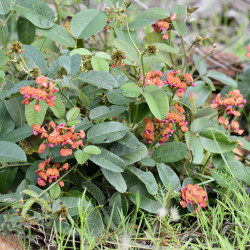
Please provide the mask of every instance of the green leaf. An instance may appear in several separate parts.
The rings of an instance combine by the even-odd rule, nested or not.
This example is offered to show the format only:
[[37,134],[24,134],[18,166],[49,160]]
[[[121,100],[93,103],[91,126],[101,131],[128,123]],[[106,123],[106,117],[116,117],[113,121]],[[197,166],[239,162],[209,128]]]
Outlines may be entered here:
[[118,209],[123,211],[124,214],[127,214],[128,210],[128,201],[126,197],[127,196],[118,192],[115,192],[110,199],[109,204],[109,206],[118,208]]
[[94,55],[97,57],[103,58],[104,59],[111,60],[111,57],[108,53],[100,51],[101,52],[98,52]]
[[[197,69],[200,75],[205,75],[207,71],[207,69],[206,64],[204,60],[202,60],[197,67]],[[193,59],[195,64],[199,63],[197,62],[202,58],[198,56],[199,55],[193,54]]]
[[91,64],[93,68],[93,70],[99,71],[103,70],[109,72],[109,66],[108,62],[104,59],[99,57],[95,57],[95,56],[91,58]]
[[31,198],[27,200],[24,205],[21,213],[21,214],[24,218],[25,216],[29,210],[30,210],[32,206],[36,201],[36,199],[32,198]]
[[151,213],[159,213],[162,208],[162,205],[153,198],[147,191],[145,187],[142,183],[140,183],[135,185],[128,190],[128,196],[133,203],[137,205],[136,198],[137,191],[139,194],[139,207]]
[[82,187],[85,188],[86,186],[87,191],[93,195],[96,200],[100,205],[105,203],[105,197],[102,191],[93,183],[89,181],[85,181],[82,183]]
[[120,105],[128,104],[128,103],[132,101],[131,99],[127,98],[122,95],[120,90],[118,89],[113,89],[115,90],[108,91],[107,96],[109,102],[113,104]]
[[22,148],[15,144],[16,143],[5,141],[0,141],[0,162],[26,162],[26,155]]
[[140,19],[135,19],[133,22],[129,23],[129,29],[137,29],[151,24],[152,23],[149,19],[145,18],[138,18]]
[[35,124],[37,124],[42,125],[44,120],[45,116],[48,106],[44,100],[41,100],[39,103],[41,107],[41,111],[39,112],[35,111],[33,107],[36,103],[37,100],[33,100],[29,105],[25,105],[25,114],[27,121],[28,125],[31,127]]
[[63,103],[61,98],[59,94],[57,93],[55,93],[52,95],[56,97],[55,101],[54,99],[55,106],[50,107],[50,108],[56,117],[59,118],[63,117],[65,114],[65,108],[64,103]]
[[94,9],[86,9],[79,12],[75,15],[73,17],[70,23],[70,29],[73,36],[78,39],[81,39],[89,37],[99,32],[103,29],[106,24],[107,19],[105,14],[102,12],[98,10]]
[[5,101],[5,105],[10,115],[14,121],[17,128],[18,127],[23,126],[26,120],[25,113],[25,106],[22,104],[23,98],[22,96],[18,96],[20,97],[15,97]]
[[144,183],[146,187],[148,192],[151,194],[155,195],[156,194],[158,190],[158,186],[156,181],[152,173],[148,171],[149,172],[145,172],[139,169],[134,167],[135,166],[131,166],[127,169],[130,171],[135,175]]
[[31,166],[28,167],[26,172],[25,175],[25,179],[27,179],[28,180],[30,184],[36,185],[38,177],[37,173],[34,172],[38,169],[38,165],[43,161],[41,160],[33,162]]
[[126,83],[123,83],[125,84],[121,85],[120,89],[122,94],[126,97],[136,97],[140,96],[143,92],[141,88],[134,83],[130,82]]
[[59,64],[67,70],[68,75],[74,76],[72,77],[76,76],[76,74],[80,67],[81,61],[81,56],[78,54],[76,54],[72,56],[60,56],[59,60]]
[[195,136],[189,131],[188,130],[185,134],[186,142],[188,147],[192,152],[193,157],[193,161],[191,161],[195,164],[201,164],[203,160],[203,147],[201,143],[201,141],[199,137]]
[[55,14],[54,12],[48,5],[37,0],[21,0],[23,1],[18,1],[14,6],[14,10],[21,16],[27,19],[31,22],[37,27],[46,29],[52,27],[54,24],[55,18]]
[[165,186],[166,187],[168,187],[169,183],[172,186],[173,190],[178,191],[181,189],[181,184],[179,179],[177,175],[168,165],[162,163],[158,163],[156,164],[159,175],[162,182]]
[[159,51],[168,52],[168,53],[177,54],[179,53],[178,50],[177,50],[174,48],[166,44],[160,43],[154,43],[154,45],[156,45]]
[[17,24],[17,26],[18,40],[24,44],[30,45],[35,39],[35,31],[36,27],[28,20],[20,16],[18,19]]
[[154,21],[168,17],[170,15],[168,11],[162,8],[148,8],[150,9],[146,10],[139,14],[135,20],[129,24],[129,28],[134,29],[140,28],[147,25],[151,24]]
[[73,108],[67,111],[66,116],[67,121],[71,121],[75,120],[78,116],[80,112],[80,109],[76,107],[74,108]]
[[156,163],[149,155],[148,153],[146,156],[147,157],[145,157],[141,160],[140,161],[141,164],[145,166],[154,167]]
[[7,110],[4,104],[4,101],[0,101],[0,136],[4,135],[9,132],[13,131],[14,127],[15,129],[15,124]]
[[72,120],[74,121],[67,122],[67,126],[69,127],[74,126],[80,124],[80,121],[78,120]]
[[159,87],[157,86],[150,85],[145,87],[143,95],[144,96],[152,114],[158,119],[161,120],[165,119],[167,117],[169,110],[169,106],[168,97],[165,91]]
[[21,81],[16,84],[7,92],[6,96],[8,97],[13,94],[19,93],[19,92],[21,88],[21,87],[30,86],[33,84],[35,84],[35,81],[33,80],[25,80]]
[[115,188],[118,192],[122,193],[126,192],[127,188],[126,182],[125,181],[121,173],[111,171],[104,168],[101,168],[102,172],[104,176],[111,185],[115,187]]
[[71,82],[69,86],[66,87],[72,90],[76,91],[78,97],[81,103],[86,106],[89,106],[90,104],[89,98],[78,88],[73,84]]
[[148,33],[144,38],[144,42],[148,45],[154,44],[155,43],[159,44],[160,43],[164,43],[164,41],[162,39],[163,35],[161,33],[151,32],[152,33]]
[[14,1],[12,0],[6,0],[8,1],[4,0],[0,0],[0,14],[3,15],[7,14],[12,8],[12,7],[14,3]]
[[250,151],[250,144],[247,140],[242,137],[238,136],[231,136],[230,138],[233,140],[237,140],[241,141],[243,145],[241,147],[249,151]]
[[124,137],[118,141],[121,144],[126,146],[130,148],[134,148],[138,149],[140,147],[140,143],[136,136],[132,133],[129,130]]
[[[202,145],[206,150],[212,153],[216,153],[219,154],[221,149],[222,154],[223,153],[228,152],[233,150],[233,149],[237,147],[238,143],[237,141],[230,141],[227,135],[220,131],[216,129],[212,128],[206,128],[199,132]],[[213,138],[213,134],[216,140],[216,142]],[[219,148],[217,145],[218,142]]]
[[250,185],[250,173],[244,165],[239,161],[231,161],[229,162],[228,163],[228,164],[234,176],[239,179],[245,182],[249,185]]
[[98,146],[88,145],[90,146],[86,146],[83,151],[84,152],[90,154],[98,155],[102,153],[101,152],[100,148],[96,147]]
[[86,72],[82,72],[79,77],[79,81],[80,80],[104,89],[110,90],[119,86],[117,81],[116,80],[112,75],[105,71],[96,71],[92,70],[87,73]]
[[97,165],[113,172],[123,172],[123,171],[125,168],[125,164],[123,160],[119,157],[111,152],[103,148],[101,148],[101,154],[97,155],[91,155],[90,154],[89,159]]
[[55,200],[56,199],[60,196],[61,190],[59,184],[54,185],[52,188],[51,187],[49,191],[51,198]]
[[133,46],[125,41],[119,39],[115,39],[113,43],[115,47],[119,50],[123,51],[125,53],[126,59],[133,63],[137,60],[137,52]]
[[40,195],[36,192],[32,190],[27,189],[23,189],[25,190],[22,190],[22,193],[31,197],[36,198]]
[[110,143],[114,141],[116,141],[122,138],[126,133],[129,129],[129,128],[121,123],[113,121],[109,122],[105,122],[97,124],[90,128],[87,135],[88,140],[92,143]]
[[88,50],[84,48],[78,48],[76,49],[75,49],[70,52],[70,56],[72,56],[76,54],[87,56],[92,56],[92,53]]
[[126,146],[119,143],[114,143],[116,144],[113,144],[110,150],[121,158],[126,164],[126,165],[130,165],[134,163],[139,161],[145,157],[148,152],[147,149],[147,147],[142,143],[136,144],[138,145],[137,148],[131,148]]
[[91,110],[90,109],[89,118],[92,120],[103,119],[116,116],[124,112],[127,108],[122,106],[119,106],[113,105],[109,107],[107,106],[99,106]]
[[[168,142],[170,143],[165,143],[165,144],[158,147],[154,152],[153,157],[157,162],[166,163],[172,162],[176,162],[184,158],[186,158],[185,157],[187,153],[187,148],[186,144],[179,142]],[[174,151],[174,155],[173,153]]]
[[225,84],[233,87],[237,87],[237,82],[228,76],[223,73],[212,70],[210,71],[208,71],[207,76],[212,78]]
[[24,139],[25,139],[33,134],[33,129],[29,126],[26,124],[23,125],[23,126],[13,130],[1,136],[0,137],[0,141],[7,141],[14,142],[18,142]]
[[101,167],[109,170],[115,172],[123,172],[123,171],[125,168],[125,164],[123,160],[118,156],[107,150],[103,148],[101,148],[101,154],[97,155],[91,155],[90,154],[89,159],[97,165]]
[[86,118],[80,119],[80,123],[79,124],[75,126],[75,131],[78,132],[81,130],[86,130],[94,125],[87,119],[89,118],[84,117]]
[[187,89],[187,91],[184,96],[187,101],[189,97],[190,96],[195,95],[196,97],[195,101],[196,107],[200,107],[207,99],[211,91],[210,92],[210,87],[206,85],[205,84],[203,81],[200,81],[196,82],[197,86],[195,87],[191,87]]
[[187,27],[185,23],[183,23],[185,22],[181,20],[177,20],[172,22],[175,29],[180,35],[185,35],[187,31]]
[[41,29],[39,28],[37,29],[39,32],[40,33],[47,38],[59,43],[60,44],[64,45],[68,47],[74,47],[75,43],[74,39],[73,39],[65,28],[57,24],[55,24],[49,29]]
[[184,5],[180,5],[176,3],[173,3],[172,10],[173,13],[176,14],[177,14],[177,19],[179,19],[183,18],[186,13],[186,7]]
[[75,152],[74,155],[77,161],[80,165],[82,165],[88,160],[89,156],[89,154],[80,150],[79,150]]
[[209,118],[214,116],[214,118],[217,113],[217,110],[212,108],[209,106],[206,107],[201,109],[200,109],[195,116],[195,118],[200,118],[205,117]]
[[47,70],[47,64],[44,58],[43,54],[40,53],[37,49],[32,46],[28,45],[23,45],[24,51],[22,54],[22,56],[27,66],[30,71],[33,70],[34,67],[38,67],[40,70],[42,74],[46,74]]
[[208,119],[210,118],[206,117],[201,117],[203,118],[199,118],[195,119],[191,125],[191,129],[190,130],[194,132],[198,132],[203,129],[208,127],[211,126],[212,121]]
[[[9,191],[13,184],[17,173],[18,169],[17,167],[13,168],[7,168],[4,170],[0,172],[0,193],[7,193]],[[0,142],[0,151],[1,149],[1,143],[3,142]],[[0,154],[0,162],[1,160],[1,152]],[[14,150],[11,148],[9,148],[9,150]]]

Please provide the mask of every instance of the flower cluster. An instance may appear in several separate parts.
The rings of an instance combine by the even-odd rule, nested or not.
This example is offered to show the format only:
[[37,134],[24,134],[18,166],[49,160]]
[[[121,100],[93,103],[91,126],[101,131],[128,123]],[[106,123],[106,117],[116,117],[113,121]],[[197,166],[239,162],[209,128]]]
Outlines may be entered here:
[[33,134],[36,135],[41,134],[41,138],[46,138],[40,146],[38,152],[39,153],[43,153],[45,150],[47,146],[52,147],[56,146],[57,145],[61,145],[60,155],[63,156],[67,156],[72,154],[72,149],[77,149],[75,148],[83,147],[83,142],[81,139],[85,138],[85,132],[81,129],[79,133],[74,133],[74,126],[70,127],[65,127],[67,126],[63,123],[59,124],[56,128],[55,122],[51,121],[47,130],[46,130],[44,126],[43,127],[39,126],[41,125],[35,124],[32,126],[33,130]]
[[191,74],[187,73],[185,75],[181,73],[180,74],[180,70],[176,71],[169,71],[167,74],[166,80],[165,83],[168,84],[169,84],[172,89],[177,89],[177,91],[176,93],[178,97],[182,97],[184,92],[186,92],[188,87],[192,86],[193,87],[197,86],[197,84],[193,83],[193,78]]
[[245,53],[245,56],[248,58],[250,58],[250,42],[246,48],[248,52]]
[[37,100],[36,104],[32,107],[37,111],[39,112],[41,111],[41,107],[39,103],[41,100],[45,100],[50,107],[55,106],[54,99],[55,101],[56,97],[52,95],[59,90],[54,88],[54,85],[52,81],[48,82],[48,80],[43,76],[36,78],[36,83],[38,86],[38,88],[32,87],[31,86],[21,87],[20,92],[24,97],[25,99],[21,102],[26,105],[27,105],[32,101],[35,99]]
[[8,47],[10,47],[10,51],[7,51],[6,54],[7,55],[14,53],[16,53],[20,54],[24,52],[23,46],[21,42],[19,41],[13,41],[13,43]]
[[195,212],[198,213],[198,206],[202,208],[205,208],[207,205],[206,200],[207,202],[207,193],[203,188],[198,186],[198,184],[193,185],[191,184],[187,184],[186,187],[182,188],[181,191],[181,196],[179,196],[183,199],[180,202],[181,206],[184,208],[188,207],[187,206],[187,203],[191,205],[195,205]]
[[111,66],[114,67],[121,65],[122,67],[125,66],[124,61],[125,58],[126,60],[126,57],[123,51],[119,50],[114,50],[112,54],[111,58],[114,62],[115,63]]
[[[37,182],[39,186],[45,186],[47,181],[52,184],[53,178],[56,182],[60,177],[60,172],[63,171],[67,171],[69,168],[69,164],[67,163],[63,164],[63,166],[62,167],[60,163],[57,163],[51,164],[50,160],[52,159],[50,157],[49,159],[40,163],[39,162],[38,168],[35,172],[39,175]],[[62,187],[64,186],[64,182],[60,180],[58,184]]]
[[[225,98],[221,98],[221,94],[218,94],[212,104],[210,104],[211,108],[225,107],[225,111],[227,115],[232,115],[238,117],[242,115],[239,111],[235,110],[235,107],[243,107],[244,103],[246,103],[246,101],[243,97],[243,96],[238,89],[233,90],[235,91],[229,91]],[[219,123],[223,125],[224,125],[225,129],[236,134],[241,135],[244,133],[244,130],[239,128],[239,124],[238,122],[233,120],[229,121],[229,119],[224,117],[225,116],[220,116],[219,119]],[[242,142],[238,139],[238,145],[242,147]]]
[[[159,137],[158,142],[159,140],[160,146],[161,145],[165,142],[171,137],[174,132],[173,127],[174,124],[178,124],[178,125],[183,133],[184,132],[188,131],[188,127],[186,125],[189,123],[185,120],[184,109],[180,106],[177,105],[179,104],[175,104],[175,106],[176,107],[172,107],[166,119],[162,120],[158,120],[157,118],[153,117],[153,122],[148,118],[145,119],[145,123],[146,123],[144,132],[143,137],[148,140],[147,143],[151,143],[155,141],[155,138]],[[175,112],[172,111],[175,108]]]
[[221,94],[218,94],[212,104],[210,104],[210,107],[213,108],[218,108],[219,106],[223,106],[227,108],[225,110],[227,114],[231,114],[235,116],[239,116],[241,115],[240,112],[239,112],[234,109],[234,105],[235,106],[240,108],[243,107],[244,103],[246,103],[246,101],[243,97],[243,96],[238,89],[233,90],[235,91],[229,91],[225,98],[221,98]]
[[227,117],[226,119],[222,116],[220,117],[219,118],[219,123],[225,126],[225,129],[231,131],[240,135],[241,135],[245,132],[244,131],[243,129],[239,129],[239,123],[236,121],[232,120],[231,123],[231,125]]
[[160,71],[150,71],[148,72],[147,73],[145,79],[145,83],[146,87],[148,85],[154,85],[158,86],[162,88],[164,85],[164,81],[159,77],[163,77],[165,75]]
[[168,37],[168,31],[172,29],[173,29],[172,21],[176,20],[177,16],[177,14],[174,14],[169,17],[164,19],[159,20],[154,24],[152,24],[152,26],[154,30],[154,32],[161,33],[163,33],[163,38],[162,36],[163,41],[165,38],[167,41]]

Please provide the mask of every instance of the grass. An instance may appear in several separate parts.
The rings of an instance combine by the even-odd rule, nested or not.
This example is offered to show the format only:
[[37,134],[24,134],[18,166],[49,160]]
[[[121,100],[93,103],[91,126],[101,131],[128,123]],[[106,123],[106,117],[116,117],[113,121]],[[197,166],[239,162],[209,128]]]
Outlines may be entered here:
[[[212,207],[208,206],[207,210],[202,211],[197,215],[193,213],[185,214],[181,215],[179,211],[174,206],[170,207],[158,214],[150,214],[139,209],[139,204],[126,216],[118,208],[119,220],[120,221],[115,230],[112,227],[114,212],[113,208],[106,227],[98,238],[93,238],[88,230],[87,221],[90,211],[87,206],[82,206],[85,201],[85,194],[83,194],[81,201],[78,205],[78,215],[69,219],[71,224],[69,232],[64,231],[60,222],[59,225],[54,224],[53,231],[53,241],[59,250],[68,249],[135,249],[232,249],[247,249],[250,245],[249,239],[250,221],[250,203],[248,195],[231,185],[226,192],[217,189],[217,194],[216,205]],[[170,200],[176,196],[176,192],[171,194],[171,190],[165,190],[160,188],[160,193],[157,194],[158,201],[164,201],[165,206],[170,205]]]

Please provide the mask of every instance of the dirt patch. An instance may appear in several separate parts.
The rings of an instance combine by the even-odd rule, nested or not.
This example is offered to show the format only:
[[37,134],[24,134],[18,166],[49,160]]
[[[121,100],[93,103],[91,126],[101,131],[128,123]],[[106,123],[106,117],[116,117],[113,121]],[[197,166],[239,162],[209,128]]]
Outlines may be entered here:
[[0,233],[0,249],[3,250],[21,250],[23,249],[20,242],[19,238],[15,235],[1,235]]

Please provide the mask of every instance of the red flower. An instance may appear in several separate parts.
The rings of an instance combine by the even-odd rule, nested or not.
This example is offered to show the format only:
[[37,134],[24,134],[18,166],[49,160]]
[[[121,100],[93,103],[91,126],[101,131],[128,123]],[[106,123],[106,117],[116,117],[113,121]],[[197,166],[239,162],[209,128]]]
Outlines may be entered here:
[[59,181],[58,183],[60,187],[64,187],[64,182],[63,181]]
[[45,150],[47,145],[45,144],[41,144],[39,147],[38,153],[40,153],[38,154],[44,153]]
[[41,110],[41,106],[38,104],[37,104],[33,106],[34,110],[38,112],[42,111]]
[[184,208],[186,208],[188,202],[191,205],[195,205],[195,212],[198,213],[198,207],[205,208],[207,205],[206,200],[207,202],[207,193],[203,188],[198,186],[198,184],[193,185],[191,184],[187,184],[186,187],[182,188],[181,191],[181,196],[179,196],[183,199],[180,201],[180,205]]

